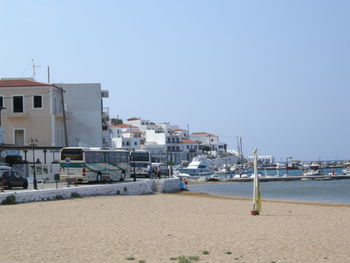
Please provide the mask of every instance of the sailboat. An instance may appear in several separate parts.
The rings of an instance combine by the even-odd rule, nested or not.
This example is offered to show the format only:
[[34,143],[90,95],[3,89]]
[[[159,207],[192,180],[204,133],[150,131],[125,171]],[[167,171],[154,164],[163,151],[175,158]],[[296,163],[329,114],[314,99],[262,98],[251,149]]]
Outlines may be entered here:
[[253,195],[253,209],[251,212],[252,215],[259,215],[261,211],[262,206],[261,201],[261,197],[259,179],[258,173],[257,156],[257,149],[256,149],[253,154],[254,154],[254,170]]

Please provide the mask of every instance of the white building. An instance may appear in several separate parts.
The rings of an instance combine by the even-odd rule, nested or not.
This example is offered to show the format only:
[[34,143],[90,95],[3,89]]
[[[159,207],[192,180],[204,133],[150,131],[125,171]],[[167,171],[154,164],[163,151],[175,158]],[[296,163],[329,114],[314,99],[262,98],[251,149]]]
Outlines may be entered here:
[[219,141],[219,137],[216,135],[204,132],[198,132],[190,134],[190,139],[197,142],[202,145],[207,146],[209,147],[212,154],[213,155],[224,153],[227,151],[227,144]]
[[115,138],[122,137],[122,133],[125,131],[135,129],[137,129],[137,127],[132,125],[126,124],[120,124],[118,125],[110,125],[110,129],[112,138]]
[[[259,162],[266,164],[271,164],[275,163],[275,157],[271,155],[259,155],[261,156],[257,156],[258,163]],[[253,162],[254,160],[254,156],[248,156],[248,160],[249,162]]]
[[123,132],[121,137],[112,138],[112,142],[113,148],[119,148],[123,149],[132,150],[140,149],[142,148],[143,140],[142,135],[141,137],[142,132],[138,130],[127,130]]
[[64,99],[65,109],[68,114],[67,123],[68,145],[71,146],[88,146],[93,147],[110,146],[110,134],[108,124],[109,119],[108,108],[103,108],[103,98],[108,98],[109,96],[108,91],[101,90],[101,83],[60,83],[55,85],[64,89]]

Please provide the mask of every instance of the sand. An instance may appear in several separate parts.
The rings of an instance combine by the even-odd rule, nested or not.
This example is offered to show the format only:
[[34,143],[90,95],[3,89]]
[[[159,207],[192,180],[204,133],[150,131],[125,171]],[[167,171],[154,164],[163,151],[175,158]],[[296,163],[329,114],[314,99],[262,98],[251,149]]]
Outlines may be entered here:
[[[141,196],[109,196],[13,205],[9,206],[0,206],[0,262],[114,262],[139,262],[156,263],[175,262],[169,258],[181,256],[199,256],[199,262],[209,262],[213,263],[226,262],[350,262],[350,206],[297,204],[285,202],[263,202],[263,211],[261,216],[250,216],[251,200],[228,198],[216,198],[195,194],[183,194],[160,194]],[[208,251],[209,255],[204,255],[202,251]],[[126,260],[133,256],[136,260]]]

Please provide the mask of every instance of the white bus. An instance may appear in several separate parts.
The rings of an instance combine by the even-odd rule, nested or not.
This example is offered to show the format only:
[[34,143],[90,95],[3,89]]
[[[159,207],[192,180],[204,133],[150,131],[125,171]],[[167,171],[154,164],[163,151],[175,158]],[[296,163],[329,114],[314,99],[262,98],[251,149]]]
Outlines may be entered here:
[[131,172],[132,176],[133,176],[135,171],[136,176],[143,176],[147,177],[148,176],[147,167],[151,160],[149,151],[144,150],[136,150],[130,152],[130,156]]
[[130,177],[130,173],[129,152],[125,150],[115,150],[99,148],[71,147],[66,147],[60,150],[60,165],[61,169],[60,176],[60,180],[68,180],[72,182],[90,182],[117,181],[117,180],[122,181]]

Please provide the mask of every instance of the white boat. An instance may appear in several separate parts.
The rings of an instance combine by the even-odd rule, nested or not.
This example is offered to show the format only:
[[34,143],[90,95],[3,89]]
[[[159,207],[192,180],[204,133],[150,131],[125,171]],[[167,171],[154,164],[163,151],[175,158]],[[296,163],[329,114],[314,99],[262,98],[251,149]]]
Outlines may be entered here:
[[192,161],[186,168],[179,168],[177,169],[180,174],[187,174],[191,176],[208,176],[213,174],[214,173],[210,166],[206,157],[204,156],[196,156]]
[[232,178],[238,179],[237,178],[241,179],[242,178],[249,178],[249,175],[247,174],[234,174],[236,175]]
[[342,171],[344,175],[350,175],[350,168],[345,168],[347,169],[343,169]]
[[310,164],[309,168],[302,173],[302,176],[323,176],[323,170],[322,172],[319,168],[319,165],[317,163],[313,163],[311,164]]

